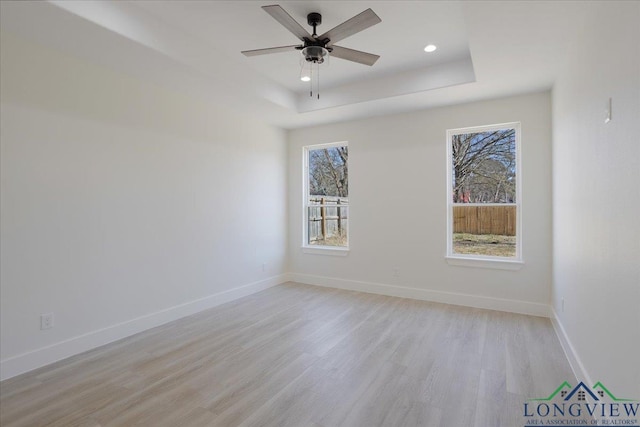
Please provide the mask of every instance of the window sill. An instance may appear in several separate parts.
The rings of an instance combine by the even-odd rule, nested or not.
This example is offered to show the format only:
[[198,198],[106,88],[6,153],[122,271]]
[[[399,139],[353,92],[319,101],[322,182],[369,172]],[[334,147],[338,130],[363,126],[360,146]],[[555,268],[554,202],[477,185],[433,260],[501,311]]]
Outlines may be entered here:
[[495,259],[479,258],[473,258],[458,256],[445,256],[446,260],[449,265],[468,267],[485,268],[490,269],[511,270],[513,271],[520,270],[525,264],[520,260]]
[[339,247],[320,246],[316,247],[303,246],[301,249],[303,253],[312,254],[324,255],[335,256],[347,256],[349,252],[349,248]]

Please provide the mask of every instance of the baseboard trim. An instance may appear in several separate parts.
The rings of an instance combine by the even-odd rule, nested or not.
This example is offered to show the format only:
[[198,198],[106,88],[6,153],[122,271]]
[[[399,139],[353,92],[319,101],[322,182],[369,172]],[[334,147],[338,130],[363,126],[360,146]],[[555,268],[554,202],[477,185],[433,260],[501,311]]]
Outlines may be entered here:
[[258,292],[288,281],[290,278],[288,274],[282,274],[198,299],[146,315],[102,329],[94,331],[0,361],[0,380],[4,380],[33,370],[104,345],[152,328]]
[[497,298],[450,292],[404,287],[392,285],[319,276],[297,273],[289,273],[290,280],[296,282],[312,285],[336,288],[390,296],[415,299],[463,306],[544,317],[550,317],[550,307],[545,304],[516,300]]
[[582,363],[563,326],[556,312],[552,307],[551,311],[552,313],[551,320],[553,327],[562,347],[566,357],[575,376],[578,381],[582,381],[586,384],[590,386],[594,384],[594,382]]

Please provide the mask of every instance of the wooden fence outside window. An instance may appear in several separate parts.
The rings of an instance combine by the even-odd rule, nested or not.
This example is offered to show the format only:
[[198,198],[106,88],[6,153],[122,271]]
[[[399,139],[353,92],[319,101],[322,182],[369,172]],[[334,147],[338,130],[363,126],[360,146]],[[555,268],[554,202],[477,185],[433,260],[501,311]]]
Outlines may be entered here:
[[331,237],[344,235],[347,231],[348,223],[348,198],[330,197],[313,197],[309,199],[308,226],[308,236],[310,245],[317,241],[324,241]]
[[516,205],[494,206],[475,206],[453,205],[453,232],[458,233],[481,234],[488,234],[514,236],[516,235]]

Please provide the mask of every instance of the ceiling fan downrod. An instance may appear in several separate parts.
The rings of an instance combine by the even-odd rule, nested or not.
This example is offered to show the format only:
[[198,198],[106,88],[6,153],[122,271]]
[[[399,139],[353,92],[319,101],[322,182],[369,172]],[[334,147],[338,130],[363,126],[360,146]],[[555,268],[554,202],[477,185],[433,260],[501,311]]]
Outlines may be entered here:
[[316,12],[312,12],[307,15],[307,19],[308,25],[312,26],[313,28],[313,32],[312,37],[317,37],[317,32],[316,27],[322,23],[322,18],[321,14]]

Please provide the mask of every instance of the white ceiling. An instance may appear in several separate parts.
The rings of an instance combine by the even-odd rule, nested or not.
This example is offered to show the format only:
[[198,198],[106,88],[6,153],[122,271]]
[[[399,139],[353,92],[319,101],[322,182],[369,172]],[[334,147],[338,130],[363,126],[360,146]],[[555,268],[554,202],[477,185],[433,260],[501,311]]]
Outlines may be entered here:
[[[285,128],[291,128],[400,112],[547,89],[551,87],[563,60],[563,54],[580,31],[591,2],[557,1],[467,1],[287,1],[271,2],[249,1],[142,1],[138,2],[72,1],[1,2],[1,28],[109,67],[247,114]],[[259,6],[278,3],[307,29],[306,15],[311,12],[322,12],[323,22],[317,32],[322,33],[370,7],[381,17],[381,23],[341,41],[338,45],[381,55],[379,61],[371,67],[335,58],[321,68],[321,99],[309,98],[309,85],[300,81],[300,54],[295,51],[248,58],[239,53],[244,50],[296,44],[298,40]],[[431,55],[422,50],[427,43],[435,43],[439,49]]]
[[[331,87],[387,75],[400,71],[423,68],[449,61],[469,58],[468,45],[461,4],[452,2],[366,2],[360,1],[322,2],[314,1],[298,2],[280,1],[280,5],[311,33],[311,27],[307,25],[307,13],[318,12],[323,15],[323,22],[318,28],[319,35],[370,7],[383,18],[383,22],[345,39],[337,44],[344,47],[371,52],[382,56],[373,67],[338,59],[331,59],[329,64],[321,70],[322,84]],[[246,58],[239,52],[243,50],[300,44],[299,40],[259,7],[265,3],[246,1],[205,2],[196,1],[166,2],[142,2],[138,5],[179,30],[188,33],[214,47],[219,51],[294,92],[308,94],[308,85],[300,81],[300,53],[296,51]],[[437,42],[441,49],[430,55],[424,54],[423,49],[427,44]]]

